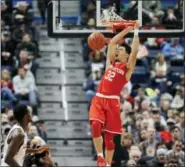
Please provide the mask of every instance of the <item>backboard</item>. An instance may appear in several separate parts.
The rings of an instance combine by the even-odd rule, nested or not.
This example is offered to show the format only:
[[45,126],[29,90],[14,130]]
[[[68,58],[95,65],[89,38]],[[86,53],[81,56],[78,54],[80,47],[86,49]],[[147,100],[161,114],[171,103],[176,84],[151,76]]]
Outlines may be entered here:
[[70,37],[87,37],[91,33],[95,31],[101,32],[105,35],[110,37],[114,35],[112,31],[108,25],[106,25],[104,21],[117,20],[139,20],[141,24],[141,28],[140,32],[141,36],[150,37],[175,37],[184,35],[185,32],[184,27],[184,18],[185,20],[184,11],[184,0],[157,0],[153,1],[147,0],[140,0],[136,1],[130,0],[52,0],[48,5],[48,35],[51,37],[67,38]]

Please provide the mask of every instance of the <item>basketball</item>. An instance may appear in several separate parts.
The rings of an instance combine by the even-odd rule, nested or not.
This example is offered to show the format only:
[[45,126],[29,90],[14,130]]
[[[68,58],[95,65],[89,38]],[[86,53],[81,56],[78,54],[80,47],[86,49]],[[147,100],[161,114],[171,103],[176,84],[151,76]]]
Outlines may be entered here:
[[88,44],[90,48],[94,50],[98,50],[102,49],[105,45],[105,38],[103,34],[99,32],[95,32],[91,34],[88,38]]

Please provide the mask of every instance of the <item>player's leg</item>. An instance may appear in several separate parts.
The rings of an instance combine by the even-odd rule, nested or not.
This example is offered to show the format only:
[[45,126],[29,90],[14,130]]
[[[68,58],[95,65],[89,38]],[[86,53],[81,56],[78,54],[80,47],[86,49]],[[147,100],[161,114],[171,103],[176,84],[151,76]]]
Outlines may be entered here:
[[[96,120],[92,120],[91,122],[92,134],[93,141],[97,154],[103,154],[103,149],[102,144],[103,146],[103,140],[101,135],[102,129],[102,123]],[[103,155],[102,156],[103,158]]]
[[102,131],[102,123],[96,120],[92,120],[91,123],[92,131],[92,135],[93,141],[97,154],[97,166],[105,166],[106,164],[105,159],[104,161],[103,150],[103,139],[101,135]]
[[106,151],[105,149],[105,159],[107,163],[107,166],[111,166],[113,156],[115,147],[114,140],[114,134],[108,132],[104,132],[105,147]]
[[109,166],[111,166],[111,164],[114,152],[115,145],[114,142],[114,135],[119,134],[123,133],[122,132],[121,120],[120,115],[120,105],[119,100],[115,99],[108,99],[106,105],[107,112],[106,110],[106,122],[104,128],[104,134],[106,154],[106,161]]
[[92,137],[93,141],[97,154],[97,166],[105,166],[106,164],[105,160],[103,156],[103,139],[101,135],[102,133],[102,129],[105,122],[105,117],[104,112],[102,106],[102,98],[96,97],[94,97],[91,104],[89,118],[90,116],[90,122],[92,130]]

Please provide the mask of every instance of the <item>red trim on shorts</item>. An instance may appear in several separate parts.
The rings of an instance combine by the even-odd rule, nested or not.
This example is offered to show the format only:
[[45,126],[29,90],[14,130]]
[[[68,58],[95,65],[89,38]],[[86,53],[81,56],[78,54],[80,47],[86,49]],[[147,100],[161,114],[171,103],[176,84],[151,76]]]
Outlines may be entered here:
[[101,122],[103,124],[105,123],[99,119],[93,118],[88,119],[91,121],[91,120],[95,120]]
[[105,129],[103,129],[103,131],[108,132],[114,134],[123,134],[120,132],[116,132]]

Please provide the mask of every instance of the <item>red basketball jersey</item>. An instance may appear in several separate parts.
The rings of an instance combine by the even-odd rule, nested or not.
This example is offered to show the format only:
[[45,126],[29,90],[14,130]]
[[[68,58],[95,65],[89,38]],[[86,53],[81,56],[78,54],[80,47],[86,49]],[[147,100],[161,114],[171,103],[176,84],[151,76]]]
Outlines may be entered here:
[[126,72],[127,68],[125,64],[122,64],[118,62],[114,63],[106,70],[106,71],[102,78],[97,90],[97,92],[102,94],[109,95],[116,95],[120,96],[121,91],[124,86],[128,81],[126,79]]

